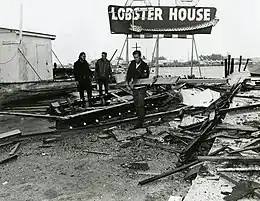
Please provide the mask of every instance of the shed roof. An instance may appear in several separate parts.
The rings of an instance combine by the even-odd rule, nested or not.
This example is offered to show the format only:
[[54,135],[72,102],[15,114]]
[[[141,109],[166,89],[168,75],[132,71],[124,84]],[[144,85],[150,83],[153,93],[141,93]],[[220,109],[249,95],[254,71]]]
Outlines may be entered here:
[[[22,32],[24,36],[29,36],[33,37],[44,38],[54,40],[56,39],[56,35],[42,33],[29,31],[24,31],[23,29],[23,32]],[[0,27],[0,30],[3,30],[8,32],[13,33],[19,34],[20,32],[20,30],[16,29],[15,29]]]

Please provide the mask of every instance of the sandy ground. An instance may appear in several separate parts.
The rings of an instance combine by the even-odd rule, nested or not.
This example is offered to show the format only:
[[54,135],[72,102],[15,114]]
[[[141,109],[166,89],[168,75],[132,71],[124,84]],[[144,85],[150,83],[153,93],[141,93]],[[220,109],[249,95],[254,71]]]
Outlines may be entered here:
[[[121,148],[122,143],[118,142],[114,139],[101,139],[97,136],[103,133],[101,129],[76,132],[72,132],[67,136],[56,142],[48,144],[50,147],[42,148],[43,143],[41,139],[35,139],[25,140],[20,146],[18,159],[1,165],[0,172],[0,201],[23,201],[48,200],[59,201],[64,200],[109,201],[131,200],[142,201],[167,201],[171,195],[184,196],[191,185],[183,180],[184,173],[178,173],[161,180],[142,186],[138,186],[139,181],[150,177],[154,174],[173,169],[176,165],[178,158],[175,154],[155,148],[147,147],[139,140],[134,144],[127,148]],[[15,117],[6,117],[0,116],[1,128],[1,132],[18,128],[25,133],[36,132],[48,129],[53,123],[36,119]],[[124,168],[120,165],[131,162],[147,162],[150,168],[148,171],[133,170],[128,168]],[[7,157],[12,145],[1,148],[1,159]],[[109,153],[111,155],[101,155],[84,152],[84,150],[89,150]]]

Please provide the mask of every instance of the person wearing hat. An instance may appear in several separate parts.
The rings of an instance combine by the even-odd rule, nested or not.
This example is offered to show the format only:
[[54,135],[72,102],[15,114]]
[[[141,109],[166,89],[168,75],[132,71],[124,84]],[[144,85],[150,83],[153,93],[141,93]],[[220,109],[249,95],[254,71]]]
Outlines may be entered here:
[[95,77],[97,82],[99,86],[99,93],[101,97],[103,94],[103,84],[105,89],[105,94],[108,94],[108,87],[109,81],[112,77],[112,70],[110,61],[107,58],[107,54],[106,52],[102,52],[101,59],[97,60],[95,67]]
[[85,89],[87,91],[87,95],[88,101],[90,106],[92,106],[92,85],[91,81],[93,76],[93,73],[90,68],[89,64],[86,60],[86,54],[83,52],[81,52],[79,56],[79,58],[74,64],[74,68],[73,66],[75,80],[77,81],[78,89],[80,96],[81,101],[82,99],[83,106],[84,108],[86,103],[84,93]]

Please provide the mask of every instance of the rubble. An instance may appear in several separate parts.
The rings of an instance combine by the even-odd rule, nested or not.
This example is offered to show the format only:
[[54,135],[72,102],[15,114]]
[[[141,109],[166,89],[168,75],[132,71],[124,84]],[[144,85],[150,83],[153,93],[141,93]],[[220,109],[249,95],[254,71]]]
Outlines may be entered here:
[[[259,172],[259,168],[256,163],[260,160],[259,155],[260,145],[257,118],[255,124],[246,124],[250,121],[234,121],[233,115],[244,115],[251,112],[255,112],[259,105],[253,101],[252,105],[233,103],[235,98],[245,98],[238,95],[240,91],[248,87],[246,81],[236,83],[231,87],[223,84],[227,80],[206,80],[202,79],[186,80],[177,77],[172,79],[140,80],[137,85],[147,84],[152,85],[147,94],[146,101],[146,122],[142,129],[133,129],[130,123],[136,121],[134,104],[129,91],[122,83],[106,97],[106,105],[102,105],[101,97],[96,96],[93,107],[82,108],[80,102],[72,98],[67,98],[50,102],[45,106],[18,106],[9,108],[1,113],[5,115],[16,115],[26,117],[47,119],[56,123],[55,129],[49,131],[22,135],[20,131],[11,132],[3,135],[3,138],[14,135],[19,139],[34,137],[41,137],[43,144],[37,148],[46,150],[45,156],[52,157],[51,151],[55,146],[51,144],[58,140],[63,141],[60,135],[54,136],[55,133],[72,135],[76,131],[80,132],[90,129],[100,129],[95,135],[95,140],[89,140],[93,143],[99,143],[114,146],[114,150],[107,150],[103,151],[96,148],[86,147],[79,152],[83,154],[87,154],[89,158],[98,155],[111,156],[106,158],[117,161],[127,175],[127,169],[134,170],[137,174],[141,186],[177,173],[182,174],[182,181],[196,179],[186,197],[172,197],[173,200],[187,200],[191,197],[195,199],[195,194],[201,194],[200,190],[207,187],[207,191],[216,197],[221,195],[223,199],[236,199],[229,187],[228,181],[222,182],[222,172],[238,174],[255,173]],[[155,164],[150,160],[150,156],[139,156],[140,152],[147,153],[148,151],[158,153],[153,157],[158,157],[162,152],[178,159],[175,164],[171,164],[160,170],[154,169]],[[4,159],[2,163],[17,158],[16,152],[20,143],[14,140],[2,144],[6,147],[13,143],[17,142],[10,153],[10,158]],[[257,194],[257,190],[250,183],[250,188],[247,192],[253,192]],[[135,155],[128,159],[129,150]],[[196,102],[197,97],[204,97]],[[28,113],[22,113],[28,108]],[[216,142],[219,146],[215,147]],[[260,181],[253,181],[259,183]]]

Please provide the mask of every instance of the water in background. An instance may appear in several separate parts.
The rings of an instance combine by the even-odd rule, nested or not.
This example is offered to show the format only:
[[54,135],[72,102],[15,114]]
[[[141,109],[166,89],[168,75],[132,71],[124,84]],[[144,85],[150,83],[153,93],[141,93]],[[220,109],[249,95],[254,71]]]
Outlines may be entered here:
[[[215,78],[224,78],[224,67],[222,66],[212,66],[208,67],[200,67],[201,69],[201,77],[199,71],[199,67],[194,67],[193,69],[193,73],[196,77]],[[160,67],[159,70],[159,75],[166,76],[170,76],[168,75],[175,76],[186,76],[191,74],[191,68],[189,67]],[[125,81],[125,74],[117,74],[116,77],[117,82],[120,82]],[[150,77],[153,77],[155,74],[155,68],[151,68],[151,73]]]

